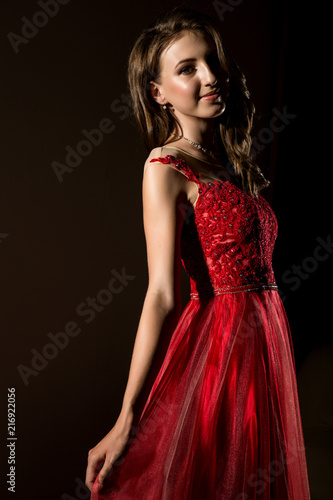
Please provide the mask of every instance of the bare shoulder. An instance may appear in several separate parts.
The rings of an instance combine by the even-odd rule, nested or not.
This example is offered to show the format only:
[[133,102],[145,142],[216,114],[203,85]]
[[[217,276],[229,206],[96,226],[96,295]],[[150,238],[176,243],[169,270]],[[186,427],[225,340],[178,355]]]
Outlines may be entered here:
[[[174,150],[170,151],[170,148],[156,147],[150,153],[145,162],[144,167],[144,179],[149,170],[149,176],[156,176],[156,178],[165,176],[170,179],[174,179],[182,183],[186,181],[186,177],[175,166],[173,162],[167,162],[162,161],[165,157],[169,155],[173,156],[178,159],[176,155],[171,154]],[[160,157],[161,161],[157,161]],[[154,162],[150,161],[154,159]],[[177,153],[177,151],[174,152]]]
[[152,149],[147,158],[144,165],[144,173],[146,169],[151,163],[151,160],[155,158],[158,158],[163,157],[163,151],[162,153],[163,148],[161,147],[157,147]]
[[152,159],[165,158],[170,152],[165,152],[163,147],[157,147],[152,150],[145,162],[143,174],[143,187],[144,191],[154,190],[155,192],[164,193],[172,197],[176,197],[181,193],[187,193],[187,180],[184,174],[177,169],[173,163],[165,163],[162,161],[157,161],[151,162]]
[[170,148],[168,147],[162,146],[160,147],[156,147],[152,149],[149,155],[146,160],[145,164],[145,168],[146,168],[152,159],[163,158],[164,158],[169,155],[173,155],[176,159],[179,156],[177,156],[179,152],[175,149],[171,147]]

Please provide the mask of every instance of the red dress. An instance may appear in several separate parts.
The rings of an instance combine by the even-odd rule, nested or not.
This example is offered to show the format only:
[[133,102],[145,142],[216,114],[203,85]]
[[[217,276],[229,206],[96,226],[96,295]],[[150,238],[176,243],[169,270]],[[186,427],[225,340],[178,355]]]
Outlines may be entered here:
[[147,399],[133,438],[126,454],[114,467],[101,493],[97,492],[97,479],[92,490],[91,500],[310,500],[304,443],[297,391],[293,350],[288,322],[277,288],[271,263],[273,248],[277,233],[277,220],[267,201],[260,196],[253,198],[228,181],[202,182],[184,160],[168,155],[150,160],[169,164],[198,185],[199,197],[194,209],[188,205],[181,238],[181,259],[191,283],[191,298],[185,307],[174,331],[160,370]]

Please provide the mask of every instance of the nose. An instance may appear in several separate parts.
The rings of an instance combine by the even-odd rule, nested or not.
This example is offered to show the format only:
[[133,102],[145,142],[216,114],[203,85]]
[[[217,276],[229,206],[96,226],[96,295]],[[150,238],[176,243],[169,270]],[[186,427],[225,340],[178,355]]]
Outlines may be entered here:
[[203,66],[202,77],[202,81],[203,85],[208,86],[214,86],[218,79],[218,72],[217,68],[211,68],[208,64],[204,64]]

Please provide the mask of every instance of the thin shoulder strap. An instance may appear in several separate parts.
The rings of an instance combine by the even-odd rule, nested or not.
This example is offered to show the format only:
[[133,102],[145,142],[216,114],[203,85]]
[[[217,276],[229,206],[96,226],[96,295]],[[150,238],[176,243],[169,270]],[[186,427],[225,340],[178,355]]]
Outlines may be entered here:
[[198,184],[200,184],[200,178],[201,174],[199,173],[195,174],[186,162],[182,159],[181,158],[177,159],[173,156],[171,155],[167,155],[164,157],[159,157],[151,159],[150,162],[155,162],[157,161],[162,163],[165,164],[173,163],[176,169],[184,173],[187,178],[188,181],[192,181]]

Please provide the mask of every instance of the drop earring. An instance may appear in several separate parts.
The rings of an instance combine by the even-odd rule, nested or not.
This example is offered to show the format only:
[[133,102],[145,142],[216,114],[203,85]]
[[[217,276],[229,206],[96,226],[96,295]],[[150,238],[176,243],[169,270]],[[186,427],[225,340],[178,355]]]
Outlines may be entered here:
[[162,109],[167,109],[167,106],[165,105],[161,106],[164,108]]

